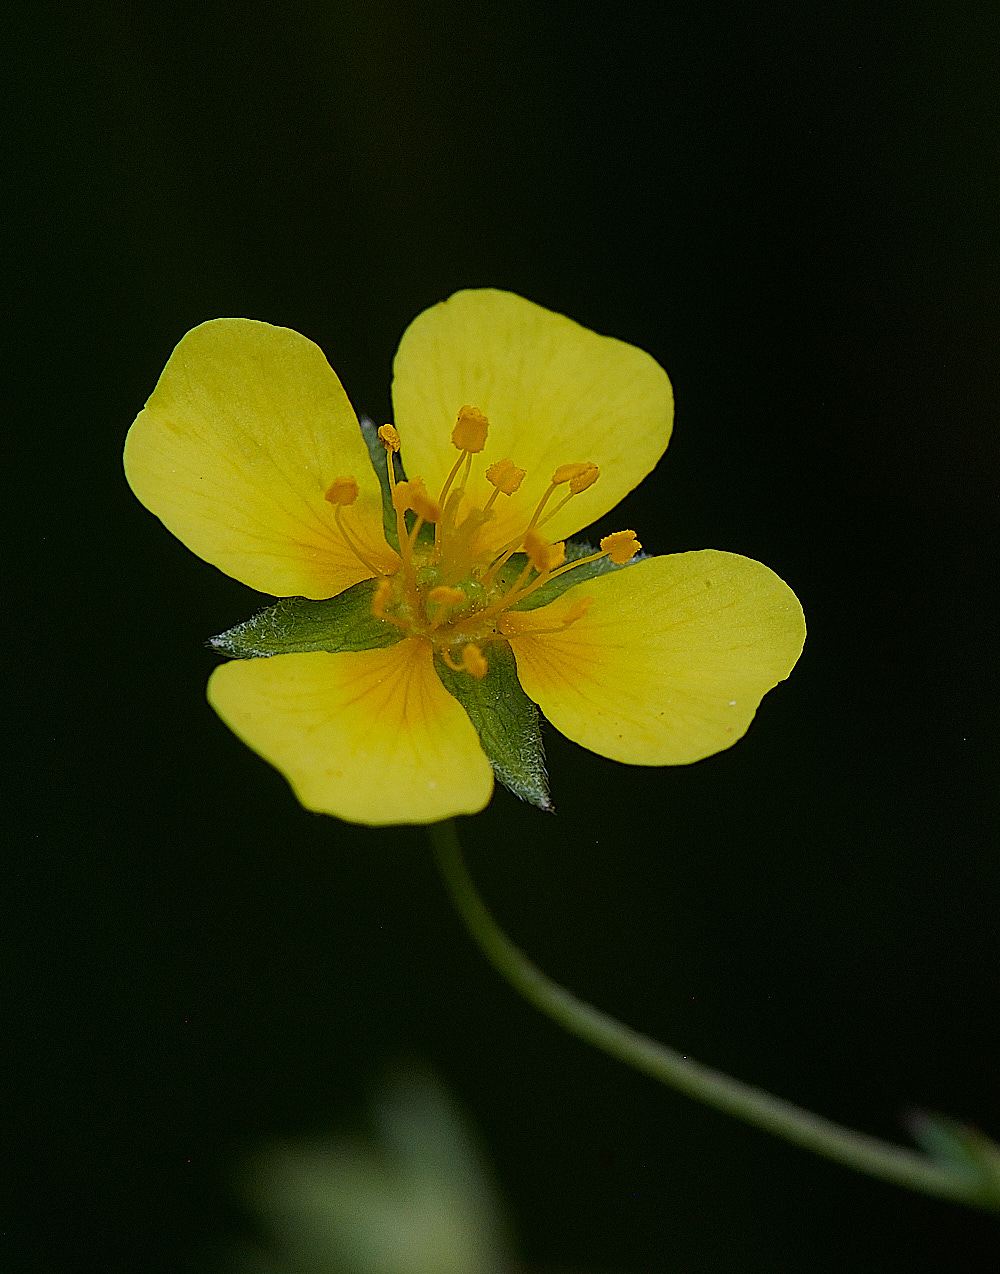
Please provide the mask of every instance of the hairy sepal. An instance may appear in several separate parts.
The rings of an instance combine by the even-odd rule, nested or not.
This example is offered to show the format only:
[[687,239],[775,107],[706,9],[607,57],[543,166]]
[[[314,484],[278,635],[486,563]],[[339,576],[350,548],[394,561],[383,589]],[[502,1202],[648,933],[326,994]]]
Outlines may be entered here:
[[364,580],[331,599],[314,600],[300,597],[283,598],[250,619],[209,640],[209,646],[228,657],[236,659],[265,658],[283,654],[322,651],[333,653],[385,648],[401,640],[405,635],[398,627],[372,614],[372,599],[378,580]]
[[538,708],[525,694],[518,680],[513,654],[507,641],[497,640],[484,645],[483,651],[488,663],[488,672],[480,680],[463,671],[453,672],[439,655],[435,655],[435,668],[444,686],[464,707],[479,735],[481,745],[493,768],[496,779],[522,800],[548,812],[554,809],[550,799]]

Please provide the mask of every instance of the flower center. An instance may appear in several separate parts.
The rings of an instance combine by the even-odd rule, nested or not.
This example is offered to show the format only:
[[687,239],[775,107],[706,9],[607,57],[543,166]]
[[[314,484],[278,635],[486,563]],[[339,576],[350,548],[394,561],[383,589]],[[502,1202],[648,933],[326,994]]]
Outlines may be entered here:
[[[605,556],[618,565],[630,561],[641,547],[632,531],[616,532],[600,540],[600,552],[566,564],[564,543],[551,544],[539,531],[571,499],[598,481],[599,468],[591,462],[573,462],[557,468],[526,525],[515,537],[500,545],[488,532],[498,497],[516,494],[527,474],[506,457],[486,467],[485,476],[494,489],[483,508],[468,507],[467,486],[475,459],[485,449],[489,420],[476,407],[462,406],[451,438],[460,453],[436,500],[420,478],[396,482],[391,456],[401,448],[399,433],[389,424],[377,431],[387,453],[387,466],[400,550],[398,566],[390,572],[373,564],[362,549],[362,539],[343,512],[358,498],[358,484],[352,476],[337,478],[325,496],[335,506],[337,526],[354,554],[380,580],[372,601],[373,613],[412,636],[429,640],[450,668],[481,678],[488,672],[488,643],[503,636],[498,623],[504,613],[555,578]],[[576,601],[552,628],[534,632],[560,631],[583,616],[592,598]],[[509,562],[515,553],[523,553],[527,560],[519,572]]]

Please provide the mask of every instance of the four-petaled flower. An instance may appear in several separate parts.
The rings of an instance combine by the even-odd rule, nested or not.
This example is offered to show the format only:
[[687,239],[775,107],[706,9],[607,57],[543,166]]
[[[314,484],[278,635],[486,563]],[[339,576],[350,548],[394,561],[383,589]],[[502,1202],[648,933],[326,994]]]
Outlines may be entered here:
[[394,424],[363,431],[341,385],[317,346],[293,331],[243,319],[209,321],[185,335],[126,440],[125,471],[136,496],[195,553],[253,588],[286,600],[212,643],[236,659],[217,668],[209,682],[209,701],[238,735],[286,775],[304,806],[364,824],[424,823],[481,810],[490,800],[495,775],[540,807],[549,805],[535,707],[570,739],[613,760],[642,765],[687,764],[730,746],[745,733],[764,694],[792,671],[805,639],[802,611],[793,592],[768,568],[744,557],[712,550],[645,558],[632,530],[606,536],[597,552],[565,540],[610,510],[653,469],[668,443],[673,400],[667,375],[648,354],[500,290],[462,291],[418,316],[404,334],[394,361]]

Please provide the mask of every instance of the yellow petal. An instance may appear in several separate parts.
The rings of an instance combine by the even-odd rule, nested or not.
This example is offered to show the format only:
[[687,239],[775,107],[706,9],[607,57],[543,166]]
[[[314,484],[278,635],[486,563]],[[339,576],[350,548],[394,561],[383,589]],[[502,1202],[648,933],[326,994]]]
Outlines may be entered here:
[[336,526],[334,506],[323,498],[334,480],[349,474],[359,482],[360,498],[341,515],[370,561],[390,566],[395,559],[382,537],[381,495],[356,418],[341,384],[317,345],[293,331],[248,319],[219,319],[191,330],[175,349],[149,401],[129,431],[125,452],[125,473],[135,494],[191,551],[257,590],[273,594],[326,598],[373,574],[350,550]]
[[[805,625],[800,604],[791,589],[766,566],[741,556],[709,550],[649,559],[569,589],[558,601],[529,612],[510,612],[504,619],[523,688],[555,726],[576,743],[615,760],[640,765],[686,764],[727,748],[745,733],[764,694],[789,675],[804,645]],[[594,604],[564,630],[531,636],[532,628],[555,628],[576,599],[592,596]]]
[[208,697],[214,708],[239,737],[285,775],[303,806],[353,822],[371,825],[432,822],[481,810],[489,801],[493,786],[492,771],[465,710],[443,687],[434,669],[430,643],[411,637],[386,650],[333,654],[318,652],[232,662],[217,667],[209,682]]
[[418,316],[403,335],[394,363],[393,404],[407,472],[421,475],[432,493],[440,489],[458,455],[450,441],[460,407],[471,404],[490,420],[483,458],[473,465],[469,494],[480,508],[494,491],[486,480],[486,467],[507,459],[528,473],[516,494],[498,499],[489,541],[501,544],[523,530],[556,469],[570,462],[594,462],[600,469],[600,478],[546,525],[545,535],[552,541],[564,539],[611,509],[653,469],[668,443],[672,425],[672,391],[666,374],[648,353],[618,340],[600,336],[574,322],[508,292],[487,289],[462,291]]

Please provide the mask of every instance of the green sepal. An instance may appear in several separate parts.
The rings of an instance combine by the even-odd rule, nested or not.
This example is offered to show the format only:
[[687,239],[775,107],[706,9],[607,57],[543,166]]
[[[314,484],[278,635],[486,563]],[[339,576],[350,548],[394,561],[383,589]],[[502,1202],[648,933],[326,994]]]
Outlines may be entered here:
[[483,646],[489,669],[481,680],[464,671],[455,672],[435,653],[435,668],[446,690],[462,704],[478,733],[481,744],[498,780],[522,800],[548,811],[552,810],[537,706],[527,696],[518,681],[513,653],[507,641],[495,640]]
[[362,581],[330,599],[315,600],[298,597],[283,598],[250,619],[209,640],[208,646],[232,658],[258,658],[290,653],[321,651],[333,653],[385,648],[401,640],[405,635],[398,627],[372,614],[372,600],[378,581],[372,579]]
[[[644,556],[640,554],[629,563],[621,565],[613,564],[608,557],[600,558],[550,580],[534,592],[510,608],[514,611],[525,611],[549,604],[575,585],[603,575],[625,569]],[[504,584],[511,585],[515,582],[527,561],[526,554],[514,554],[498,575]],[[567,542],[565,560],[568,564],[599,551],[585,542]],[[531,572],[524,585],[528,587],[537,576],[537,572]]]

